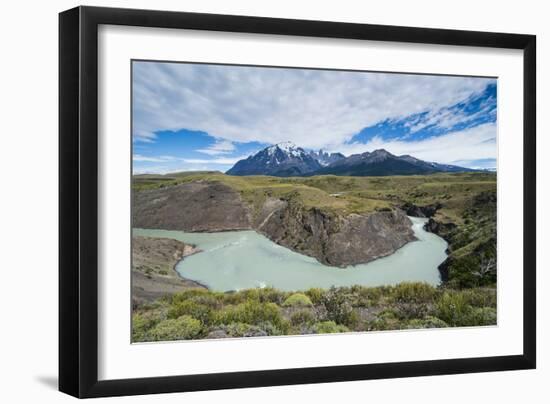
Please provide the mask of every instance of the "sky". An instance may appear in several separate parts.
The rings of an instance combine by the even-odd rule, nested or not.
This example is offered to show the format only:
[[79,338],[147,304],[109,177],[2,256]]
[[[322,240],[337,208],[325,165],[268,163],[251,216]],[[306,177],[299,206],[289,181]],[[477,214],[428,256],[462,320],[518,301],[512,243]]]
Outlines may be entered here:
[[473,168],[496,169],[497,105],[497,79],[489,78],[321,70],[134,61],[132,91],[133,173],[164,173],[180,171],[209,170],[226,171],[238,161],[272,144],[289,141],[305,149],[341,152],[346,156],[382,148],[396,155],[408,154],[424,160]]

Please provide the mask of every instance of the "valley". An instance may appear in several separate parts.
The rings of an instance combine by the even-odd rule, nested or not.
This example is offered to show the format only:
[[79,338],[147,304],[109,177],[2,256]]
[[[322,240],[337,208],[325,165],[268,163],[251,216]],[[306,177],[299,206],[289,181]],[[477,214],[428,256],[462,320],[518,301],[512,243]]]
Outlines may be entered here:
[[[236,177],[216,172],[196,172],[192,173],[177,173],[163,176],[139,175],[133,177],[134,200],[133,221],[136,228],[208,232],[253,229],[281,245],[314,258],[326,265],[343,266],[369,262],[373,259],[390,254],[414,238],[407,215],[431,217],[427,228],[448,240],[451,259],[443,270],[445,281],[460,276],[464,278],[463,259],[472,257],[467,251],[482,251],[491,260],[491,246],[496,244],[493,228],[496,222],[496,174],[485,172],[432,174],[424,176],[353,177],[331,176],[297,177],[284,178],[261,176]],[[469,276],[461,284],[484,285],[492,283],[489,271],[480,277]],[[489,198],[493,204],[482,203],[483,198]]]

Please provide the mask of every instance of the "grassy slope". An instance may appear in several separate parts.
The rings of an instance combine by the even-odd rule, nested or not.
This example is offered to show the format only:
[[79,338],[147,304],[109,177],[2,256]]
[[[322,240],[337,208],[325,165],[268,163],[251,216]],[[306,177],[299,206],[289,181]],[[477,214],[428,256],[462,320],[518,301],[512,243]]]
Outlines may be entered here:
[[444,174],[405,176],[373,177],[348,177],[332,176],[296,177],[285,178],[262,176],[250,176],[244,177],[230,176],[217,172],[171,173],[164,176],[141,175],[134,176],[133,189],[139,191],[199,180],[208,181],[218,181],[228,185],[239,191],[244,200],[256,207],[260,207],[266,197],[285,197],[291,193],[298,194],[305,206],[336,210],[345,214],[369,212],[409,202],[418,205],[425,205],[440,202],[444,205],[439,214],[441,219],[462,223],[462,212],[467,205],[467,201],[477,194],[484,191],[494,191],[496,187],[496,174],[484,173]]

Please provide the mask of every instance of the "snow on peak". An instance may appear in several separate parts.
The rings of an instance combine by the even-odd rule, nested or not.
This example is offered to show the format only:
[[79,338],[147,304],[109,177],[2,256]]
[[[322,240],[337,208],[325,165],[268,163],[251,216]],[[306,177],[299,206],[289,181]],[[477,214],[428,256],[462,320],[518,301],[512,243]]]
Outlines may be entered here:
[[286,154],[295,157],[300,157],[303,153],[303,149],[297,147],[294,143],[290,141],[285,141],[287,142],[282,142],[269,147],[267,149],[270,156],[274,153],[276,149],[278,149],[282,151]]
[[289,152],[293,150],[293,149],[297,149],[297,147],[294,143],[290,141],[285,141],[287,142],[283,142],[276,144],[277,147],[282,150],[286,152]]

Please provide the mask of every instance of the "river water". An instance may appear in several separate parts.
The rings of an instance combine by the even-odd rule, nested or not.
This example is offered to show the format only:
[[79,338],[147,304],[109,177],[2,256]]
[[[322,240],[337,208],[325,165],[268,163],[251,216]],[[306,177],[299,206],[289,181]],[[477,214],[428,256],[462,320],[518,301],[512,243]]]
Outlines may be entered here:
[[171,238],[195,245],[203,251],[188,257],[178,263],[176,269],[181,276],[201,283],[216,291],[226,291],[269,286],[284,290],[302,290],[314,287],[327,288],[331,286],[341,286],[362,285],[369,286],[390,285],[406,281],[422,281],[436,286],[441,282],[437,266],[446,259],[447,242],[435,234],[424,231],[423,226],[427,219],[410,217],[414,233],[419,240],[407,244],[391,255],[368,263],[344,268],[337,268],[324,265],[312,258],[278,245],[254,231],[237,231],[213,233],[190,233],[178,231],[134,229],[133,234],[137,236],[143,236]]

